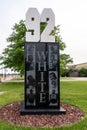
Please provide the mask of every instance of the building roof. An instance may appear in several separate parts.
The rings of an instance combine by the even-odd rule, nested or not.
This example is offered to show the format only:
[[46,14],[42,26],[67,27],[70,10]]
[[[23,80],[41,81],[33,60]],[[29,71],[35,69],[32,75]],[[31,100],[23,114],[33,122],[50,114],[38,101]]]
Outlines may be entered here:
[[76,65],[72,65],[72,66],[74,69],[78,69],[78,70],[82,68],[87,68],[87,62],[83,63],[77,64]]

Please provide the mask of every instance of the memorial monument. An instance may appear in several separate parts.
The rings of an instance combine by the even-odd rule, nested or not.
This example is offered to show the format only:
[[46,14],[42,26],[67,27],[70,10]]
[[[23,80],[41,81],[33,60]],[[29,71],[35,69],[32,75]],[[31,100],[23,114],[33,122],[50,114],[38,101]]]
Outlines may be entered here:
[[[49,113],[56,114],[63,113],[67,112],[60,106],[60,84],[59,61],[59,44],[55,42],[55,36],[50,35],[51,31],[54,29],[55,23],[55,16],[51,8],[45,8],[40,15],[37,9],[35,8],[29,8],[26,14],[26,30],[27,28],[26,37],[26,41],[24,49],[25,49],[25,93],[24,102],[21,103],[21,108],[20,113],[23,114],[36,114]],[[45,22],[46,26],[42,33],[40,35],[40,24]]]

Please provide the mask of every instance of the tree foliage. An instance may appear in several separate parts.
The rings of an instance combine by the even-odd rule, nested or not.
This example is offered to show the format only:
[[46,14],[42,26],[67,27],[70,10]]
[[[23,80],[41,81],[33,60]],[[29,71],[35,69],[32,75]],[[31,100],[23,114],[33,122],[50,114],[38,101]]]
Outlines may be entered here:
[[79,76],[82,77],[87,77],[87,68],[81,68],[79,71]]
[[15,24],[12,29],[13,31],[11,35],[7,38],[7,42],[11,42],[10,43],[4,50],[1,57],[2,61],[2,64],[4,64],[6,68],[11,68],[12,70],[20,72],[21,75],[24,71],[24,50],[25,36],[26,28],[23,20],[22,20],[18,23],[20,24]]
[[[11,43],[4,49],[1,57],[0,58],[2,61],[1,65],[2,64],[6,65],[5,66],[5,67],[10,68],[15,71],[21,72],[19,73],[22,74],[24,73],[24,43],[26,42],[25,40],[25,36],[26,30],[25,23],[22,19],[17,25],[17,23],[13,26],[12,30],[12,34],[7,38],[7,42]],[[51,35],[55,35],[55,41],[59,43],[60,50],[62,51],[64,50],[66,46],[64,42],[63,42],[61,37],[60,34],[60,30],[59,25],[53,28],[55,29],[51,32]],[[72,60],[69,55],[65,54],[60,54],[60,67],[61,75],[62,73],[66,67],[68,63],[72,62]],[[41,32],[43,31],[44,27],[44,25],[41,25]]]

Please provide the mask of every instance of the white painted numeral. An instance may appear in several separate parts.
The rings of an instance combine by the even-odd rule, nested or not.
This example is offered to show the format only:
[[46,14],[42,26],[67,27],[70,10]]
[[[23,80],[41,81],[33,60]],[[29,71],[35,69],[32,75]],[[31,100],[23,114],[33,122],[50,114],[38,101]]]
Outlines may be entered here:
[[54,29],[55,23],[55,16],[53,12],[49,7],[48,9],[44,9],[41,15],[41,23],[47,23],[47,25],[42,34],[41,35],[41,42],[55,42],[55,37],[51,35],[50,34],[53,29]]
[[38,42],[40,39],[40,15],[37,9],[35,8],[29,8],[29,9],[26,14],[26,26],[27,30],[26,35],[26,41],[28,42],[32,41],[30,42]]

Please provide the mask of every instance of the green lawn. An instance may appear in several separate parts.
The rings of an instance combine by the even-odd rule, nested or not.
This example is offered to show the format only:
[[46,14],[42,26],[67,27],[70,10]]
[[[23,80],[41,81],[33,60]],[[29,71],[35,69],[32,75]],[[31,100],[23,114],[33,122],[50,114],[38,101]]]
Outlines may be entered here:
[[[24,127],[20,127],[13,125],[8,124],[2,121],[0,121],[0,130],[32,130],[30,129],[35,130],[53,130],[51,129],[56,130],[87,130],[87,81],[78,81],[72,82],[74,81],[70,82],[72,81],[64,82],[66,81],[61,81],[61,102],[63,102],[71,104],[76,106],[83,110],[85,114],[85,118],[78,123],[57,128],[36,128]],[[0,95],[0,107],[1,107],[14,101],[16,101],[23,100],[24,94],[24,83],[8,82],[10,83],[0,83],[0,92],[4,92],[4,94]]]

